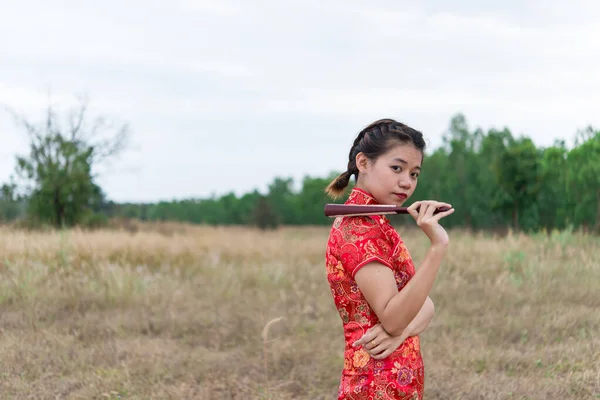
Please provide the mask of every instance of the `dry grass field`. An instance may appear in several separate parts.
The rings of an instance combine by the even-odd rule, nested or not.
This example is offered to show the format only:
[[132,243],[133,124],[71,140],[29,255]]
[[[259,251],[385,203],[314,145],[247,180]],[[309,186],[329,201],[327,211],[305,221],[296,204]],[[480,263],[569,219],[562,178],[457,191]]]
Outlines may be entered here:
[[[245,228],[194,227],[170,224],[141,226],[136,230],[77,231],[34,233],[0,228],[0,399],[334,399],[343,362],[342,327],[326,282],[324,260],[328,228],[284,228],[267,233]],[[421,335],[426,369],[426,399],[599,399],[600,395],[600,238],[565,233],[552,235],[495,237],[451,231],[451,248],[431,294],[438,312],[428,330]],[[427,238],[418,231],[400,232],[418,266],[427,246]]]

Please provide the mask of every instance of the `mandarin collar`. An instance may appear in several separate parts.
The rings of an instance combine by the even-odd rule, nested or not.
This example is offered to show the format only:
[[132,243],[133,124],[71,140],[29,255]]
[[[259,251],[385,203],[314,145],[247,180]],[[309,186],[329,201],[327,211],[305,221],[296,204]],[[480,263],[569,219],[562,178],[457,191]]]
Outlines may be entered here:
[[350,204],[369,205],[380,204],[370,193],[362,189],[354,187],[351,192],[345,204]]

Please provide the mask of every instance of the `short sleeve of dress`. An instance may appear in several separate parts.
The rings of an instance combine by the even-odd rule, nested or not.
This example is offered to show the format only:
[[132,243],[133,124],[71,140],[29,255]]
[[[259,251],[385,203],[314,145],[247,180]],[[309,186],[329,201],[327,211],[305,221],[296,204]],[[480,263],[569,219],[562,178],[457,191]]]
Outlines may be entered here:
[[393,270],[392,255],[393,250],[391,241],[386,236],[377,219],[368,217],[357,217],[355,218],[350,218],[342,223],[340,227],[341,238],[339,257],[345,271],[353,278],[359,269],[370,262],[375,261],[379,262]]

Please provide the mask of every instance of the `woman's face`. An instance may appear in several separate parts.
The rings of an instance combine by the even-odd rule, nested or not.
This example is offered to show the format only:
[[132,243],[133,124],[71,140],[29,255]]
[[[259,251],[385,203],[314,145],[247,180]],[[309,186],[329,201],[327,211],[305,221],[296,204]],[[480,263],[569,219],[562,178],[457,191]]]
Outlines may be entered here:
[[374,162],[368,159],[362,152],[357,155],[356,162],[359,172],[357,187],[367,191],[380,203],[385,204],[391,204],[400,206],[413,194],[417,184],[417,179],[421,169],[421,165],[423,157],[422,152],[411,144],[399,143],[378,158]]

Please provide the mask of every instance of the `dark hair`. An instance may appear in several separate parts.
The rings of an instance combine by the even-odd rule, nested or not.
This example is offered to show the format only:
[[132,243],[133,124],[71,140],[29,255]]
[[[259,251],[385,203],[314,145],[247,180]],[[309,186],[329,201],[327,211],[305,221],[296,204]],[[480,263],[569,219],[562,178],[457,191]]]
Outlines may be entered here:
[[412,144],[416,148],[424,154],[426,145],[422,133],[404,124],[392,119],[380,119],[370,124],[361,131],[356,138],[350,150],[347,170],[334,179],[325,190],[328,195],[335,199],[341,196],[348,185],[352,174],[357,180],[359,172],[356,163],[356,157],[359,152],[363,152],[368,159],[374,160],[391,149],[395,145],[399,142]]

